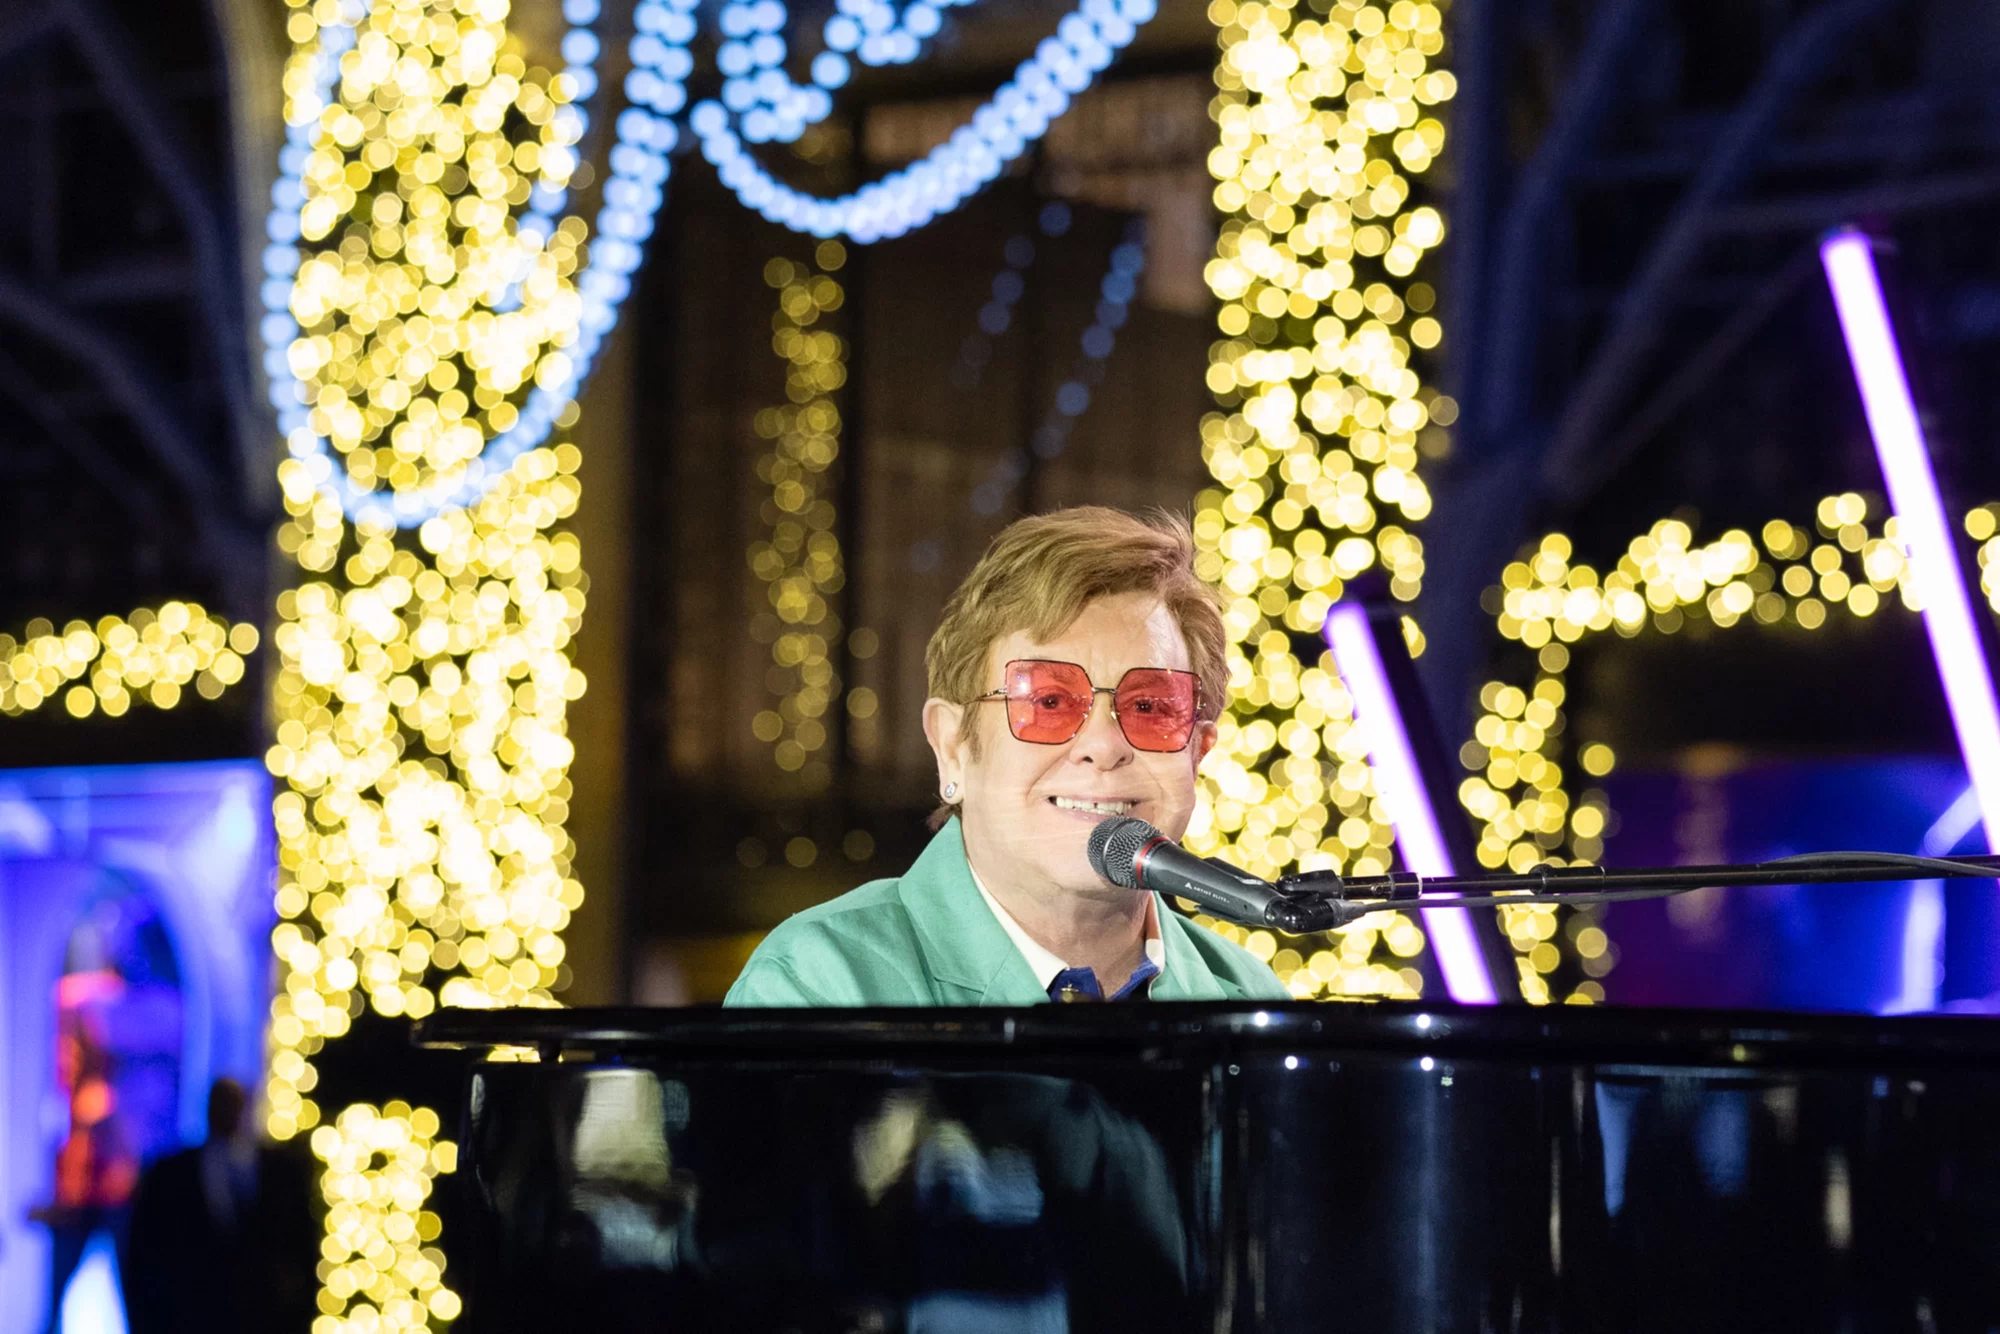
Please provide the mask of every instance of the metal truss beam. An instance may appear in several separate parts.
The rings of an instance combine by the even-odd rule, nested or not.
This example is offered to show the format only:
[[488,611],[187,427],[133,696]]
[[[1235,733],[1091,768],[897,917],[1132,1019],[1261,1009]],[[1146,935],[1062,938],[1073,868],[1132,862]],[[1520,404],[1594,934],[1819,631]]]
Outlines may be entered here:
[[1603,476],[1590,458],[1663,334],[1674,287],[1702,255],[1715,211],[1750,175],[1772,143],[1776,126],[1797,100],[1824,76],[1863,26],[1891,8],[1897,0],[1832,0],[1794,22],[1693,182],[1683,194],[1618,307],[1613,324],[1568,403],[1541,466],[1544,493],[1572,505],[1589,492]]
[[42,429],[55,447],[97,483],[132,521],[158,540],[170,539],[171,529],[149,489],[111,455],[91,433],[74,420],[57,399],[34,381],[34,377],[10,355],[0,349],[0,391],[15,402]]
[[1573,176],[1594,149],[1622,82],[1627,60],[1653,7],[1653,0],[1606,0],[1597,14],[1555,120],[1523,174],[1507,213],[1499,261],[1494,269],[1499,281],[1490,328],[1493,335],[1477,413],[1500,433],[1510,431],[1524,411],[1539,341],[1542,293],[1546,290],[1546,253],[1550,218],[1561,204]]
[[[1454,457],[1438,481],[1438,510],[1455,515],[1451,525],[1427,534],[1424,622],[1430,647],[1416,665],[1437,717],[1453,737],[1469,733],[1471,691],[1486,650],[1480,618],[1472,613],[1483,589],[1522,537],[1527,506],[1490,503],[1495,495],[1519,496],[1531,489],[1540,429],[1525,425],[1543,325],[1548,234],[1572,176],[1588,157],[1622,83],[1625,68],[1655,0],[1607,0],[1598,10],[1552,124],[1520,178],[1484,256],[1459,260],[1460,270],[1476,276],[1479,288],[1456,298],[1478,312],[1472,328],[1454,327],[1454,346],[1465,363],[1459,374],[1463,401]],[[1494,42],[1504,30],[1495,22],[1481,35]]]
[[0,319],[47,344],[89,371],[107,396],[116,403],[151,453],[177,484],[187,500],[209,562],[226,586],[246,578],[245,564],[262,569],[261,542],[231,522],[232,512],[209,465],[179,425],[180,415],[148,377],[107,334],[8,273],[0,272]]
[[1818,231],[1860,218],[1944,210],[1984,201],[2000,195],[2000,168],[1948,173],[1843,192],[1796,196],[1742,205],[1717,211],[1710,221],[1711,235]]
[[[212,347],[230,431],[232,452],[239,466],[250,467],[253,442],[260,438],[259,418],[252,408],[246,372],[248,343],[239,301],[240,269],[226,240],[216,205],[189,155],[162,100],[158,98],[131,51],[125,33],[100,0],[51,0],[51,7],[91,69],[104,96],[149,169],[167,195],[184,229],[195,270],[195,300]],[[214,502],[237,508],[212,479],[207,489]],[[181,465],[200,462],[198,453]]]

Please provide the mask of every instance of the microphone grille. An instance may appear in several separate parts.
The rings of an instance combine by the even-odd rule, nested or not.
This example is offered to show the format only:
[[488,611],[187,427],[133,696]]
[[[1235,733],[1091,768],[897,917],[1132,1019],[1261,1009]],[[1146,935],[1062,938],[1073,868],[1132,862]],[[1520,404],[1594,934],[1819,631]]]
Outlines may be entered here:
[[1162,837],[1157,829],[1141,819],[1127,816],[1110,818],[1097,824],[1089,837],[1087,854],[1094,869],[1114,885],[1132,889],[1140,888],[1135,871],[1135,859],[1140,850],[1155,839]]

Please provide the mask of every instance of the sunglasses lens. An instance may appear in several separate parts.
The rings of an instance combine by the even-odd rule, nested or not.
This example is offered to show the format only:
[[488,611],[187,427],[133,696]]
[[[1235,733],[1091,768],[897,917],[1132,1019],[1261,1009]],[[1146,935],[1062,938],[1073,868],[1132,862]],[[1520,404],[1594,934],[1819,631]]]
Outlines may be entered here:
[[1005,672],[1006,709],[1011,733],[1021,741],[1042,744],[1060,744],[1076,736],[1089,714],[1093,698],[1087,675],[1075,664],[1044,661],[1017,661],[1008,663]]
[[1136,669],[1127,673],[1118,686],[1115,700],[1117,716],[1125,737],[1138,750],[1173,753],[1187,747],[1197,715],[1197,678],[1191,673],[1161,669]]

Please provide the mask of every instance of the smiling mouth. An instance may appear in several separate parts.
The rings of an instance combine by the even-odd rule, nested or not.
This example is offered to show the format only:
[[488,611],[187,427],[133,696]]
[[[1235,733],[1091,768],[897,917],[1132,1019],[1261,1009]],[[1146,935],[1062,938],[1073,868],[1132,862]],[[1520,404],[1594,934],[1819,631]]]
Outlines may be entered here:
[[1049,800],[1056,808],[1110,817],[1128,815],[1136,806],[1138,802],[1127,800],[1110,800],[1090,801],[1053,795]]

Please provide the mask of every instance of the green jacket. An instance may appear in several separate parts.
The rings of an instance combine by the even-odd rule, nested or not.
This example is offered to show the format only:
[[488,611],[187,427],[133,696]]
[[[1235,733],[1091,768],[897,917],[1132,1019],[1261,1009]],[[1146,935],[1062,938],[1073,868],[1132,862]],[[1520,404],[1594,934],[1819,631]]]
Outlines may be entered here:
[[[904,877],[874,881],[786,920],[760,944],[723,1002],[730,1007],[1028,1005],[1049,1002],[1032,971],[978,891],[967,862],[958,820],[953,819],[934,837]],[[1162,976],[1151,987],[1152,1000],[1282,1000],[1290,997],[1269,968],[1240,946],[1194,924],[1162,902],[1156,906],[1166,958]]]

